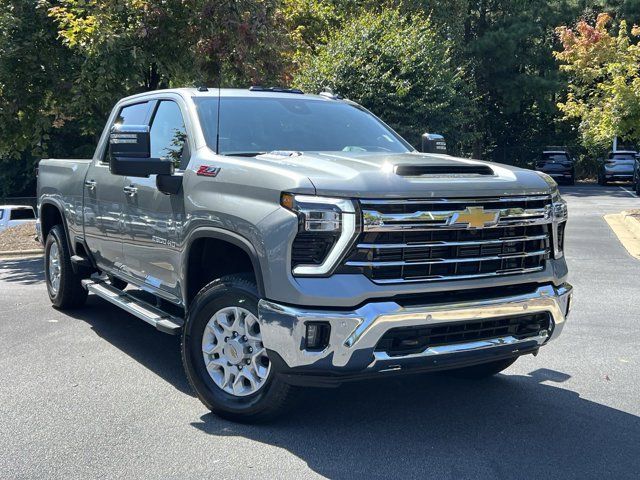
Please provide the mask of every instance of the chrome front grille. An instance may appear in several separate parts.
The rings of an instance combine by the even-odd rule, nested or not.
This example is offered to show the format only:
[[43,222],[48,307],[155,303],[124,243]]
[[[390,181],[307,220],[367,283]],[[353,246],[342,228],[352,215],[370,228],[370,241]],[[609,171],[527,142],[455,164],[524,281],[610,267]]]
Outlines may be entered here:
[[470,199],[396,200],[389,201],[369,200],[360,201],[364,222],[363,232],[345,260],[341,271],[360,271],[377,283],[412,282],[465,279],[528,273],[542,270],[550,252],[551,199],[547,196]]

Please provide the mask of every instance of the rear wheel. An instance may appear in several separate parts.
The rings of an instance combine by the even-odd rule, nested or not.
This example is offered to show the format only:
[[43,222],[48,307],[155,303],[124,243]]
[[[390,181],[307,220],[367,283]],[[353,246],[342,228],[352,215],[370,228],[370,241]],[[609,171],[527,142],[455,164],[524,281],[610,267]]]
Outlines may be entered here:
[[52,228],[47,237],[45,244],[45,272],[47,289],[49,297],[53,305],[61,309],[67,309],[81,306],[85,303],[87,296],[87,292],[81,285],[82,276],[74,271],[70,260],[71,254],[68,246],[65,232],[62,225],[57,225]]
[[256,286],[254,282],[238,276],[228,276],[217,280],[204,287],[196,296],[185,326],[182,343],[182,352],[184,367],[190,383],[200,400],[213,412],[222,417],[241,422],[256,422],[268,420],[282,412],[293,398],[293,387],[285,383],[274,371],[263,343],[258,320],[258,299]]
[[518,357],[515,357],[478,365],[447,371],[449,375],[465,379],[483,379],[498,374],[510,366],[516,361]]
[[598,176],[598,184],[602,186],[608,185],[607,184],[607,180],[603,173],[602,175],[601,172]]
[[640,175],[639,177],[635,179],[635,191],[636,195],[640,196]]

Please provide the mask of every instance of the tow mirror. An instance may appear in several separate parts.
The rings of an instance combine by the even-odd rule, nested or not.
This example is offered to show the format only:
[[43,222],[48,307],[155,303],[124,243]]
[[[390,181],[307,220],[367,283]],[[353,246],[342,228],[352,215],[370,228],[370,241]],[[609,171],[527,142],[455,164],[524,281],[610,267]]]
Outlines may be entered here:
[[424,133],[421,138],[421,152],[426,153],[435,153],[446,154],[447,150],[446,141],[442,135],[436,134]]
[[115,125],[111,130],[109,140],[109,158],[110,172],[115,175],[138,177],[148,177],[153,174],[164,175],[172,175],[174,170],[173,162],[150,157],[150,138],[149,127],[145,125]]

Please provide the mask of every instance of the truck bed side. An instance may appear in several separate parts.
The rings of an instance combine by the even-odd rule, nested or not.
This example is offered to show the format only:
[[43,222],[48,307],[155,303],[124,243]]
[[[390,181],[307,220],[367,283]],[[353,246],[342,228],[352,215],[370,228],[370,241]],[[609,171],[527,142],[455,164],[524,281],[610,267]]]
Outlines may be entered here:
[[39,219],[42,230],[41,238],[44,244],[48,230],[48,223],[54,214],[53,209],[57,209],[62,217],[67,229],[71,248],[75,251],[75,240],[78,235],[82,235],[83,229],[83,197],[85,176],[92,159],[44,159],[39,162],[38,179],[38,207]]

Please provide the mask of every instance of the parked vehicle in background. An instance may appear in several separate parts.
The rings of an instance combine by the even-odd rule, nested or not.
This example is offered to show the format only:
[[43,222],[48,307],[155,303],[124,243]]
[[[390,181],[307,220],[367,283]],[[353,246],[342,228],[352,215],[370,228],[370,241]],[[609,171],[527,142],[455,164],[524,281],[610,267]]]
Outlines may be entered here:
[[535,170],[542,172],[547,174],[559,182],[564,182],[570,185],[575,184],[575,161],[566,148],[562,147],[548,147],[542,152],[542,156],[535,164]]
[[637,152],[632,150],[624,151],[620,150],[610,152],[606,160],[601,161],[598,173],[598,184],[605,185],[611,181],[632,181],[634,177],[634,166],[636,162],[636,158]]
[[482,378],[497,374],[525,354],[535,354],[561,332],[570,308],[572,288],[568,283],[564,244],[567,208],[550,176],[508,165],[450,157],[443,138],[433,133],[424,137],[422,154],[361,105],[329,94],[305,95],[300,90],[254,88],[247,90],[198,88],[149,92],[120,100],[114,108],[91,160],[48,159],[40,161],[38,183],[40,226],[45,248],[45,277],[50,300],[58,309],[82,305],[90,291],[167,333],[182,335],[182,358],[188,380],[202,403],[221,416],[244,421],[262,420],[285,408],[297,386],[329,386],[352,380],[410,372],[450,370],[459,377]]
[[640,196],[640,154],[636,154],[635,159],[634,166],[634,170],[633,181],[635,193],[639,196]]
[[9,228],[27,223],[33,223],[35,228],[36,217],[34,207],[15,205],[0,205],[0,232]]

